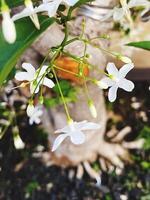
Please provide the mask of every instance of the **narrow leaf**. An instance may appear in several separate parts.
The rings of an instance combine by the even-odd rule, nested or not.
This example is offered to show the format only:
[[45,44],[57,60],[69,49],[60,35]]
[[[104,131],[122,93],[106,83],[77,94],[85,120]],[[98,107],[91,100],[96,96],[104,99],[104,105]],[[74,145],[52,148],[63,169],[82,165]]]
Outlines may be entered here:
[[132,46],[138,48],[145,49],[146,50],[150,50],[150,41],[142,41],[138,42],[132,42],[125,45],[130,46]]

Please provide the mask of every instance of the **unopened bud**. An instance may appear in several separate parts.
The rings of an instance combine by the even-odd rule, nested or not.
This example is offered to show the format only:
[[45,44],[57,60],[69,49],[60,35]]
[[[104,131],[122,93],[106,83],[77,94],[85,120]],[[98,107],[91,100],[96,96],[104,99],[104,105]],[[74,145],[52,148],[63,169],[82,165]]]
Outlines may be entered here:
[[131,59],[128,57],[124,56],[120,56],[119,59],[120,60],[125,63],[127,64],[132,63]]
[[2,6],[1,11],[2,9],[2,18],[3,16],[2,25],[2,30],[4,37],[7,42],[11,44],[15,42],[16,38],[16,32],[15,25],[12,19],[11,20],[9,9],[7,5],[3,5],[5,6]]
[[12,128],[14,143],[14,145],[16,149],[22,149],[26,146],[25,145],[21,138],[19,134],[19,131],[17,126],[16,126]]
[[30,102],[28,106],[27,107],[27,111],[26,109],[27,114],[29,117],[33,114],[34,110],[33,102]]
[[127,64],[132,63],[132,61],[129,57],[125,56],[120,55],[122,54],[116,53],[115,54],[115,55],[117,59],[122,61],[123,62]]
[[88,103],[89,109],[91,113],[91,114],[95,119],[97,116],[97,112],[95,106],[96,105],[94,105],[92,100],[89,100]]

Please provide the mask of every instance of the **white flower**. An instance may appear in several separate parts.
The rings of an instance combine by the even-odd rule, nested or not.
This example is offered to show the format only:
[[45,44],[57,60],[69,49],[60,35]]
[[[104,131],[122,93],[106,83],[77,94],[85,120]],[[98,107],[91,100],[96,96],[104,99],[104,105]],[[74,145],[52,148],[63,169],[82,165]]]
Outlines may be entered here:
[[114,102],[117,96],[117,92],[118,88],[121,88],[125,90],[126,91],[131,92],[134,88],[134,83],[131,81],[126,79],[125,77],[130,70],[133,69],[134,66],[133,63],[127,64],[125,64],[119,71],[116,67],[114,63],[108,63],[107,67],[106,68],[109,74],[109,77],[106,77],[101,80],[102,84],[100,85],[105,85],[105,90],[107,84],[107,88],[110,87],[109,89],[108,96],[109,101]]
[[27,17],[29,16],[37,29],[40,29],[40,26],[37,14],[36,13],[36,8],[33,7],[33,4],[31,0],[25,0],[25,4],[26,8],[24,10],[17,14],[12,17],[13,21],[15,21],[21,18]]
[[129,20],[130,18],[130,9],[136,7],[141,6],[146,7],[146,10],[149,6],[150,8],[150,2],[146,0],[130,0],[127,4],[127,0],[120,0],[121,5],[122,7],[120,8],[116,7],[112,10],[105,16],[104,16],[103,20],[106,20],[112,17],[113,17],[114,21],[118,21],[122,20],[125,15]]
[[43,112],[41,108],[41,106],[35,106],[35,107],[31,104],[30,103],[27,107],[27,114],[29,118],[29,124],[32,125],[34,123],[39,124],[41,121],[40,117],[42,116]]
[[38,19],[37,13],[42,12],[48,12],[49,17],[51,17],[55,16],[55,15],[60,4],[63,3],[67,4],[68,6],[72,6],[79,0],[52,0],[54,1],[47,0],[43,0],[43,3],[42,3],[37,7],[34,8],[31,0],[26,0],[25,2],[26,8],[21,12],[13,16],[13,19],[14,21],[19,19],[25,17],[29,16],[37,28],[39,29],[40,27]]
[[45,11],[48,12],[49,17],[53,17],[55,15],[60,4],[64,3],[69,6],[73,6],[78,0],[52,0],[54,1],[47,0],[43,0],[43,2],[40,6],[35,9],[36,12],[41,12]]
[[[15,75],[15,79],[19,81],[26,81],[30,82],[30,88],[31,94],[36,93],[38,93],[41,85],[44,85],[50,88],[53,88],[55,84],[54,85],[53,81],[45,77],[44,74],[45,74],[48,67],[49,66],[42,66],[41,71],[39,68],[38,70],[34,70],[36,69],[29,63],[23,63],[22,66],[22,68],[26,70],[26,72],[19,72]],[[38,71],[40,70],[40,72]]]
[[83,132],[82,131],[86,130],[99,129],[101,126],[98,124],[90,122],[85,121],[79,122],[74,122],[72,121],[71,123],[63,128],[56,131],[54,132],[57,133],[63,133],[65,134],[61,134],[55,139],[52,149],[52,151],[55,151],[60,145],[64,140],[65,138],[70,137],[71,142],[76,145],[79,145],[84,143],[85,141],[85,136]]
[[16,32],[15,25],[11,17],[10,16],[9,8],[6,6],[4,10],[2,8],[2,18],[3,16],[2,25],[2,29],[4,37],[7,42],[11,44],[15,42],[16,38]]

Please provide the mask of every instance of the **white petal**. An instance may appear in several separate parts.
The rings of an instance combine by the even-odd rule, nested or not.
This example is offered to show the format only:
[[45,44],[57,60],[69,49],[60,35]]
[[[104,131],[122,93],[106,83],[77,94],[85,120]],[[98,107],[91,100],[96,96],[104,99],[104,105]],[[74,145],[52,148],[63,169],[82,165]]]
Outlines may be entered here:
[[33,14],[33,10],[29,9],[30,8],[25,8],[24,10],[17,14],[12,17],[12,20],[15,21],[22,18],[27,17]]
[[32,125],[34,123],[39,124],[41,121],[40,116],[42,116],[43,112],[40,106],[36,106],[36,108],[35,106],[33,110],[32,106],[28,112],[30,118],[29,121],[30,125]]
[[52,151],[55,151],[60,145],[64,140],[67,136],[68,138],[68,134],[63,134],[59,135],[55,140],[52,148]]
[[[111,79],[107,77],[106,77],[104,78],[100,81],[105,87],[104,89],[108,89],[107,88],[113,86],[115,83],[116,82]],[[108,87],[106,87],[106,86],[107,86]]]
[[78,2],[78,0],[64,0],[64,2],[70,6],[72,6]]
[[56,130],[55,133],[69,133],[71,130],[69,125],[67,126],[66,126],[61,129]]
[[26,70],[29,74],[29,76],[33,79],[35,75],[36,70],[35,69],[30,63],[23,63],[22,66],[22,68]]
[[39,91],[40,89],[40,85],[41,84],[37,83],[39,85],[35,85],[34,80],[30,85],[30,90],[31,94],[35,93],[36,95]]
[[43,82],[43,86],[44,85],[50,88],[53,88],[55,85],[53,81],[45,77]]
[[17,72],[15,76],[15,79],[19,81],[32,81],[30,78],[29,74],[26,72]]
[[150,5],[150,2],[146,0],[130,0],[128,4],[129,8],[141,6],[146,6]]
[[123,18],[124,14],[125,14],[123,9],[121,8],[114,8],[114,12],[113,17],[114,21],[119,21]]
[[33,123],[38,124],[42,121],[41,120],[40,118],[31,116],[29,120],[29,124],[32,125]]
[[109,89],[108,96],[108,98],[110,102],[114,102],[116,99],[117,95],[117,91],[118,87],[117,84],[113,86]]
[[79,129],[80,130],[84,127],[87,122],[85,119],[84,121],[78,122],[73,122],[73,124],[75,128],[75,129]]
[[82,128],[79,130],[91,130],[100,129],[101,128],[100,124],[95,123],[91,122],[86,122]]
[[72,131],[70,137],[72,143],[76,145],[83,144],[85,141],[85,137],[84,133],[80,132],[82,131],[76,130],[78,131]]
[[128,72],[134,68],[134,64],[132,63],[130,64],[125,64],[119,71],[119,75],[122,79],[123,78],[127,75]]
[[35,8],[35,11],[38,12],[45,12],[43,11],[48,12],[49,17],[51,17],[55,16],[56,13],[58,8],[61,1],[52,1],[54,2],[44,3],[39,6],[40,7]]
[[32,14],[30,17],[35,26],[39,31],[40,28],[40,23],[39,25],[38,15],[36,14]]
[[117,68],[116,67],[114,63],[108,63],[106,69],[110,75],[112,75],[116,77],[118,77],[119,73]]
[[43,68],[37,70],[38,73],[38,70],[40,70],[40,72],[38,76],[39,76],[40,79],[42,75],[43,76],[46,71],[48,67],[49,66],[44,65],[44,66],[41,67]]
[[133,90],[134,88],[134,83],[131,81],[124,78],[124,80],[123,78],[120,82],[119,88],[125,89],[124,90],[129,92]]
[[100,21],[104,21],[112,17],[114,13],[114,10],[111,10],[105,15],[104,16]]

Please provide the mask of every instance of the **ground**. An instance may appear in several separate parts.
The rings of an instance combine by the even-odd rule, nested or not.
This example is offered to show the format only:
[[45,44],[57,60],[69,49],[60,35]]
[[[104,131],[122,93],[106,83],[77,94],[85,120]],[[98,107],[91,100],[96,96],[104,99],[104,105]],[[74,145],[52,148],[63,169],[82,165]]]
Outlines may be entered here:
[[[22,200],[26,199],[33,200],[48,200],[46,199],[55,200],[123,200],[127,199],[132,200],[150,200],[150,122],[150,99],[149,82],[137,82],[135,90],[131,93],[127,93],[123,91],[119,91],[118,95],[119,97],[117,101],[113,104],[107,103],[107,107],[109,110],[113,110],[113,118],[108,121],[108,131],[112,126],[116,126],[119,130],[128,125],[132,127],[132,133],[125,138],[128,141],[142,137],[146,138],[146,142],[142,150],[132,150],[131,152],[134,163],[132,164],[127,164],[121,175],[116,175],[117,171],[115,169],[111,172],[102,172],[102,183],[99,188],[95,185],[95,181],[85,174],[82,180],[78,180],[73,176],[77,168],[64,169],[54,166],[50,166],[48,162],[46,167],[40,160],[41,151],[42,152],[47,150],[47,141],[46,143],[47,134],[35,126],[30,127],[26,125],[27,120],[25,116],[18,119],[17,120],[20,125],[20,131],[23,139],[26,143],[26,149],[18,151],[13,147],[12,136],[9,130],[7,132],[0,142],[0,200]],[[98,162],[96,162],[92,165],[95,170],[99,167]]]

